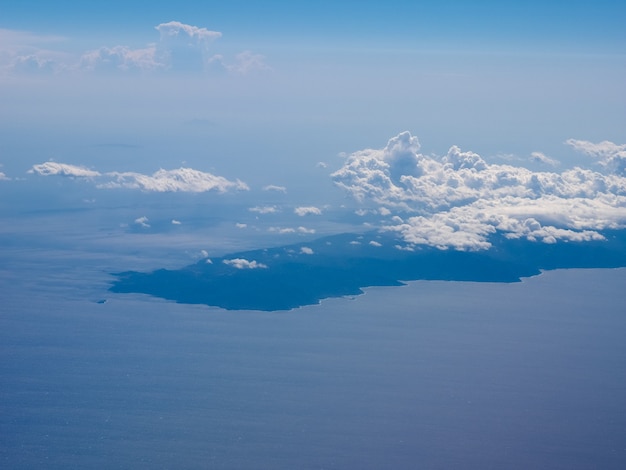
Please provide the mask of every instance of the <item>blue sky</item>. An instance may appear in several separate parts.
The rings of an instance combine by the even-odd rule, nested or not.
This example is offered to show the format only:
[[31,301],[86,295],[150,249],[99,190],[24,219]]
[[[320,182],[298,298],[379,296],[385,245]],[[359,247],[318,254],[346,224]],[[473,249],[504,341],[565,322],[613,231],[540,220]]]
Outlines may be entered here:
[[579,47],[620,49],[625,37],[622,26],[625,7],[614,1],[529,2],[507,1],[486,1],[468,2],[449,0],[440,2],[366,1],[357,3],[324,1],[308,2],[268,1],[264,2],[239,1],[223,2],[118,2],[83,4],[61,1],[52,3],[39,1],[8,2],[0,8],[2,27],[62,34],[75,33],[79,36],[117,33],[131,36],[140,35],[140,29],[169,20],[176,20],[191,24],[202,24],[240,37],[273,38],[314,38],[318,41],[348,39],[366,43],[401,39],[413,44],[420,40],[448,40],[461,44],[484,41],[493,45],[493,40],[526,44],[541,43],[568,44]]

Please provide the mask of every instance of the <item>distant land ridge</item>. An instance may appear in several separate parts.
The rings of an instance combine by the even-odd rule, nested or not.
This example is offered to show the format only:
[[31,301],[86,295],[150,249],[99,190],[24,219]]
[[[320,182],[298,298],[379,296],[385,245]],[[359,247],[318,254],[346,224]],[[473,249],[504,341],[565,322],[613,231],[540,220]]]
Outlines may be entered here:
[[516,282],[545,270],[564,268],[613,268],[626,266],[626,231],[603,231],[606,241],[564,242],[549,244],[521,239],[509,239],[495,234],[490,240],[492,246],[489,250],[475,251],[442,250],[434,247],[420,246],[410,247],[394,233],[373,231],[361,234],[339,234],[301,243],[271,248],[240,252],[209,260],[205,259],[177,270],[160,269],[150,272],[127,271],[113,274],[115,278],[109,290],[116,293],[142,293],[186,304],[204,304],[230,310],[257,310],[266,311],[287,310],[316,303],[325,298],[362,294],[362,288],[374,286],[400,286],[404,281],[419,280],[437,280],[491,282]]

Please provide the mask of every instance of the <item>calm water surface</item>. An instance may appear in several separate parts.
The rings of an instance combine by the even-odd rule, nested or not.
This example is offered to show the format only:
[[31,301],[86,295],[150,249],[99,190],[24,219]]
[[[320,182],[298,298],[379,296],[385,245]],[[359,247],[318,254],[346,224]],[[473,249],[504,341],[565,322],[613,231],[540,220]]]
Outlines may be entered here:
[[[50,279],[35,290],[22,279],[2,278],[2,312],[0,316],[0,467],[9,469],[65,468],[368,469],[489,469],[626,469],[626,269],[553,271],[515,284],[416,282],[401,288],[370,288],[363,297],[326,300],[320,305],[282,313],[228,312],[201,306],[180,305],[138,295],[104,294],[106,288],[86,280],[76,288]],[[103,294],[109,296],[104,304],[96,303]]]

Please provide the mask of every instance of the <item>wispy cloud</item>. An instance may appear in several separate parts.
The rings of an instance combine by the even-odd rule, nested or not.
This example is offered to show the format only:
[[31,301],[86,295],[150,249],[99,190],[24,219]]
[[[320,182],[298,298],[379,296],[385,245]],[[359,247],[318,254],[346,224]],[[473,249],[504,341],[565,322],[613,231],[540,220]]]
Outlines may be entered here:
[[568,139],[565,143],[581,153],[597,159],[598,163],[610,171],[621,176],[626,176],[626,144],[618,144],[608,141],[603,141],[599,143],[594,143],[584,140]]
[[384,228],[400,232],[407,242],[461,250],[476,250],[489,248],[489,235],[499,232],[510,238],[523,238],[550,243],[560,240],[589,240],[602,238],[600,230],[626,226],[626,183],[621,166],[626,146],[605,142],[598,144],[571,140],[566,143],[577,149],[598,158],[609,172],[604,174],[583,168],[576,168],[560,172],[534,172],[522,167],[507,165],[488,164],[477,153],[464,151],[453,145],[444,157],[425,156],[419,152],[420,146],[416,137],[404,132],[391,139],[385,148],[378,150],[366,149],[347,156],[342,168],[331,175],[337,185],[352,194],[358,201],[383,208],[403,216]]
[[267,185],[262,188],[265,191],[272,191],[286,193],[286,187],[282,186],[272,185]]
[[230,72],[239,75],[246,75],[258,71],[271,70],[271,66],[267,65],[264,55],[256,54],[250,51],[245,51],[236,55],[235,62],[229,63],[222,62],[225,68]]
[[68,41],[65,37],[50,35],[43,35],[30,32],[5,29],[0,28],[0,73],[34,73],[39,74],[44,73],[55,73],[67,69],[72,61],[72,55],[63,51],[51,49],[56,45],[61,45]]
[[558,166],[559,162],[558,161],[547,156],[544,153],[536,151],[532,152],[530,157],[531,161],[540,163],[554,167]]

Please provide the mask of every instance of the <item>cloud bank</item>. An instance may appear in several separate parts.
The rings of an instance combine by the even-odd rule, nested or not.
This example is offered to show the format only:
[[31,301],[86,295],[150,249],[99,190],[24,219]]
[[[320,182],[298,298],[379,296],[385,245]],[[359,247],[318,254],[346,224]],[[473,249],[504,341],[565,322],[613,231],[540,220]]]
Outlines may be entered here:
[[[534,172],[526,168],[500,164],[489,164],[477,154],[452,146],[444,157],[421,155],[419,140],[408,132],[403,132],[389,140],[386,148],[362,150],[347,156],[342,167],[331,175],[335,183],[366,206],[376,205],[379,213],[393,216],[382,225],[385,229],[399,232],[409,246],[424,245],[461,250],[477,250],[490,248],[489,236],[498,232],[509,238],[520,238],[552,244],[560,240],[591,240],[604,238],[599,231],[626,227],[626,180],[625,176],[626,146],[605,142],[598,144],[570,139],[566,143],[576,149],[595,158],[605,172],[600,172],[578,167],[561,172]],[[537,152],[537,158],[548,164],[557,163]]]
[[98,180],[97,187],[103,189],[123,188],[140,190],[150,192],[200,192],[215,191],[219,193],[234,191],[249,190],[248,186],[238,179],[234,181],[215,175],[190,168],[182,168],[171,170],[161,169],[151,175],[147,175],[134,172],[113,172],[103,173],[80,166],[54,162],[47,162],[33,166],[28,173],[44,176],[63,176]]

